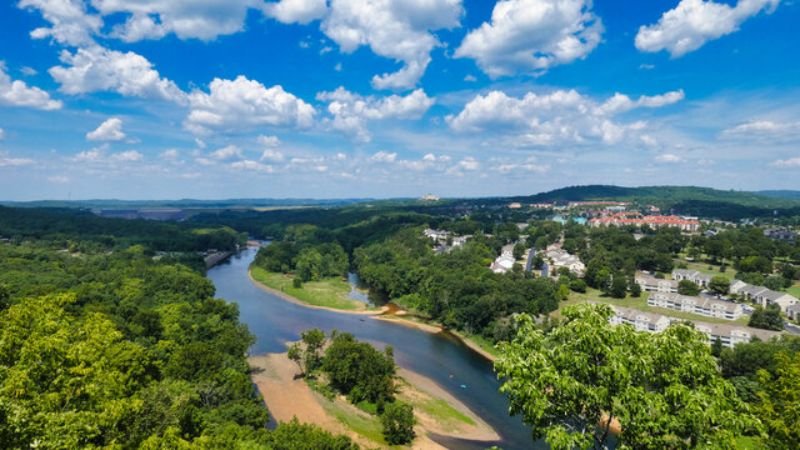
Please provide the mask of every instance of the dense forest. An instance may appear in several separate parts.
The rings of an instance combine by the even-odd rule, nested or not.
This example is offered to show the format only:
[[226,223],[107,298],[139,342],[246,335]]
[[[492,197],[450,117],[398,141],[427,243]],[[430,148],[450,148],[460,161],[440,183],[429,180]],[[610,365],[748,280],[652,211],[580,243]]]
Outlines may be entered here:
[[313,427],[289,422],[272,431],[265,428],[269,416],[249,377],[245,355],[254,338],[239,321],[237,306],[214,298],[214,286],[199,272],[167,258],[153,257],[154,249],[176,248],[196,250],[215,241],[199,242],[196,233],[171,224],[115,221],[66,212],[14,211],[0,210],[3,229],[11,239],[0,244],[0,441],[4,448],[70,449],[104,447],[123,448],[205,448],[344,449],[355,448],[348,438],[333,436]]

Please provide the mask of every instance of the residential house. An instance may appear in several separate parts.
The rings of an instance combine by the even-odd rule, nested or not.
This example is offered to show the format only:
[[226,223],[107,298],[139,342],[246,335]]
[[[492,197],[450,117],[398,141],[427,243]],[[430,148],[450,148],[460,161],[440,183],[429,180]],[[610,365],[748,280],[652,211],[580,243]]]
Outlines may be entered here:
[[577,255],[573,255],[562,249],[557,243],[548,247],[544,252],[543,259],[548,260],[550,263],[551,275],[557,276],[558,269],[564,267],[577,276],[583,276],[586,268],[584,264]]
[[743,313],[742,305],[732,302],[703,297],[686,296],[675,293],[655,292],[648,297],[648,305],[706,316],[730,320],[735,320],[741,317]]
[[[740,343],[750,342],[754,338],[766,341],[781,335],[780,332],[765,330],[742,326],[723,324],[714,324],[692,320],[696,330],[707,334],[709,344],[713,344],[718,338],[724,347],[732,347]],[[674,323],[681,323],[685,320],[657,314],[644,312],[630,308],[612,307],[615,313],[610,320],[610,323],[615,325],[626,324],[633,326],[637,331],[651,332],[656,333],[664,330]]]
[[793,305],[800,303],[800,300],[786,292],[774,291],[762,286],[756,286],[737,280],[731,285],[730,292],[733,294],[740,295],[750,301],[765,307],[772,304],[777,304],[780,308],[782,312],[787,313],[788,308]]
[[677,269],[672,271],[672,278],[677,281],[687,280],[691,281],[699,286],[704,289],[708,287],[713,276],[708,274],[702,273],[698,271],[694,270],[681,269]]
[[792,242],[797,238],[797,234],[793,231],[789,229],[783,228],[773,228],[764,230],[764,236],[774,240],[778,240]]
[[798,322],[800,322],[800,304],[795,304],[788,307],[787,306],[786,313],[787,317],[791,320]]
[[505,273],[511,270],[516,262],[516,258],[514,258],[513,253],[514,245],[507,245],[503,247],[503,248],[500,256],[496,258],[494,262],[490,265],[490,269],[495,273]]
[[652,292],[677,293],[678,286],[678,282],[674,280],[660,279],[645,273],[638,272],[635,276],[635,282],[640,286],[643,291]]

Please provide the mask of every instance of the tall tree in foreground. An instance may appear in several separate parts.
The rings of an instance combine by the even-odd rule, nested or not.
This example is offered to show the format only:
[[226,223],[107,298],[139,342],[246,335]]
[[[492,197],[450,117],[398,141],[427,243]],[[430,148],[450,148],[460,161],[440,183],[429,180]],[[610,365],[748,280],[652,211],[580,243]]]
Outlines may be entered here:
[[628,326],[614,326],[609,321],[614,312],[608,305],[578,305],[564,309],[565,322],[545,335],[526,314],[518,316],[518,332],[513,342],[501,344],[502,355],[495,364],[498,376],[506,380],[500,390],[510,396],[512,414],[522,414],[524,421],[532,426],[536,438],[544,437],[553,449],[606,448],[611,428],[621,427],[618,444],[638,449],[735,448],[734,438],[744,432],[756,430],[760,424],[737,397],[733,385],[721,377],[704,335],[685,325],[675,325],[658,334],[641,333]]

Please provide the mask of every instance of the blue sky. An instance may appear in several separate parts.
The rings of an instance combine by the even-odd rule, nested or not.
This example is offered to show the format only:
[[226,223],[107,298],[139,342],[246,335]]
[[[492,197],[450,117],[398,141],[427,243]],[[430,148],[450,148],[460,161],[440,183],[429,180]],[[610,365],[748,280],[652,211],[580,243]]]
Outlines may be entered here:
[[731,189],[799,188],[800,160],[800,40],[796,31],[800,5],[790,0],[699,1],[481,0],[137,0],[17,0],[0,5],[0,198],[7,200],[113,198],[132,199],[270,197],[400,197],[432,193],[444,196],[480,196],[533,193],[566,185],[597,183],[630,185],[689,184]]

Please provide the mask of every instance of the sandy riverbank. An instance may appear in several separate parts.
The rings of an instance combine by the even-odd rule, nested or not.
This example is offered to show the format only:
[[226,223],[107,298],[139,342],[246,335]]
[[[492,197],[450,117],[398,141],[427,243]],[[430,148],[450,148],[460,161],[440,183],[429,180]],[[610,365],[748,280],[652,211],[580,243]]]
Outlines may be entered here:
[[[350,436],[353,440],[366,448],[375,448],[376,442],[350,429],[328,411],[335,402],[336,407],[354,415],[367,415],[340,398],[331,401],[311,390],[302,378],[294,378],[300,369],[284,354],[253,355],[248,360],[253,370],[251,377],[261,393],[272,416],[279,422],[291,421],[295,416],[301,422],[314,424],[331,432]],[[495,431],[466,406],[431,380],[423,376],[401,368],[398,373],[401,377],[399,398],[404,401],[419,402],[442,400],[460,413],[468,417],[474,424],[449,421],[445,423],[420,408],[414,409],[418,422],[416,430],[418,436],[412,444],[411,449],[442,449],[445,448],[430,439],[427,434],[432,433],[440,436],[488,442],[500,439]]]

